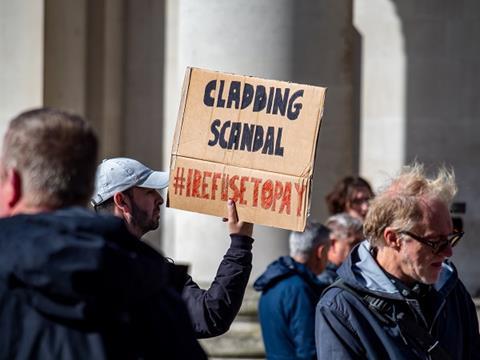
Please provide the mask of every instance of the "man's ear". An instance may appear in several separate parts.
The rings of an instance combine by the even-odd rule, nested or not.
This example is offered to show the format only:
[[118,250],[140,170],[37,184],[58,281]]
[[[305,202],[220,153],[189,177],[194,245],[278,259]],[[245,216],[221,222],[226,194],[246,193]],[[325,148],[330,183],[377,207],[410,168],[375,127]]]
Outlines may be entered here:
[[401,240],[397,233],[394,229],[390,227],[386,227],[383,233],[385,244],[385,246],[398,250],[400,248],[401,244]]
[[130,200],[126,195],[121,192],[114,193],[113,200],[116,208],[122,212],[123,214],[130,213],[131,211],[131,207]]
[[2,195],[7,206],[11,209],[15,207],[19,203],[22,198],[22,182],[21,177],[17,170],[13,169],[6,170],[4,185],[4,190]]
[[335,238],[330,237],[332,238],[330,238],[329,248],[328,252],[333,254],[334,253],[335,253],[337,248],[336,247],[337,241],[339,241]]
[[321,259],[323,257],[323,253],[326,249],[326,245],[320,245],[317,247],[316,254],[317,258]]

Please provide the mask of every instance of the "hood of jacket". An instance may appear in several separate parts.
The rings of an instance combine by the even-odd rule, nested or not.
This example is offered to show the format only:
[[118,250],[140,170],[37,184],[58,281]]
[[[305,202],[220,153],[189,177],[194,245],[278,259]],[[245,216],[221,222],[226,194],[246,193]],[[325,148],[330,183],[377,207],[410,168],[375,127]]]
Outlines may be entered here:
[[[129,234],[121,219],[110,216],[100,216],[82,208],[69,208],[53,212],[30,215],[21,215],[0,219],[0,279],[8,291],[22,298],[38,311],[46,315],[67,321],[89,322],[104,316],[116,308],[129,308],[128,303],[138,303],[138,298],[142,296],[141,291],[130,295],[126,290],[129,282],[135,281],[136,288],[142,288],[135,273],[140,270],[134,263],[139,247],[148,252],[147,246]],[[151,279],[145,278],[145,288]]]
[[273,286],[281,280],[293,276],[300,276],[313,287],[321,286],[323,289],[323,283],[318,280],[315,274],[311,271],[303,264],[296,262],[291,256],[283,256],[270,264],[265,271],[255,282],[253,286],[258,291],[263,291]]
[[[354,247],[347,258],[337,271],[338,275],[349,285],[361,291],[386,298],[392,299],[403,300],[404,298],[400,292],[380,267],[372,254],[370,245],[367,239]],[[452,263],[447,260],[442,264],[442,268],[437,282],[433,286],[443,299],[454,287],[458,278],[457,271]]]

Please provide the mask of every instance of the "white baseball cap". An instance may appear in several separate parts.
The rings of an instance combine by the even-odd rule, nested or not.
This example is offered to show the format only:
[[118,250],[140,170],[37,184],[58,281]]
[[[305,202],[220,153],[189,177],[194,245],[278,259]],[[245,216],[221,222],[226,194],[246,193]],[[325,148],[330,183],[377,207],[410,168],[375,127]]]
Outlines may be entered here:
[[92,205],[96,206],[104,202],[110,198],[116,193],[126,190],[134,186],[159,190],[168,187],[169,177],[168,172],[154,171],[138,161],[133,159],[118,157],[119,158],[104,159],[97,169],[95,183],[95,193],[91,200]]

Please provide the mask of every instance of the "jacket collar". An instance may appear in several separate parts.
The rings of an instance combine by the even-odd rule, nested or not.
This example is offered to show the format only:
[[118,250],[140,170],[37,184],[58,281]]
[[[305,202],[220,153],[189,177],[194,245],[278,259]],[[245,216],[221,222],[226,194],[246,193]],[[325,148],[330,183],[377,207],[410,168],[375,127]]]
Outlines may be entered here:
[[[383,297],[401,300],[403,297],[399,290],[381,268],[375,259],[372,254],[372,249],[367,239],[356,246],[351,252],[348,258],[342,265],[337,272],[348,284],[362,291],[372,293]],[[435,290],[439,293],[441,297],[446,297],[454,286],[458,278],[456,270],[452,263],[447,260],[442,264],[441,272],[438,280],[434,285]]]

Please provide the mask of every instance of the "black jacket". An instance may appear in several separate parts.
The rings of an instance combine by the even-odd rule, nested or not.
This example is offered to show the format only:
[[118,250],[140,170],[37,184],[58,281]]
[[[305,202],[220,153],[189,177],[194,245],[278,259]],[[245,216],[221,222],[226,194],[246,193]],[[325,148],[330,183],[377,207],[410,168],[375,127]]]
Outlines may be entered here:
[[217,336],[226,332],[229,328],[240,308],[251,271],[252,267],[252,247],[253,239],[246,236],[238,235],[231,235],[231,244],[218,268],[215,278],[208,290],[200,289],[190,276],[186,275],[183,289],[182,296],[187,305],[192,321],[195,333],[198,338],[205,338]]
[[0,359],[149,359],[205,359],[205,355],[196,341],[187,312],[179,296],[165,284],[169,281],[163,257],[128,233],[121,220],[111,217],[98,216],[84,209],[72,208],[54,212],[34,215],[20,215],[0,220]]

